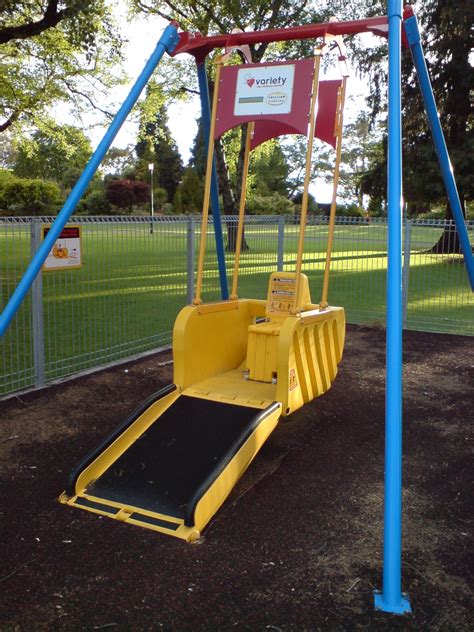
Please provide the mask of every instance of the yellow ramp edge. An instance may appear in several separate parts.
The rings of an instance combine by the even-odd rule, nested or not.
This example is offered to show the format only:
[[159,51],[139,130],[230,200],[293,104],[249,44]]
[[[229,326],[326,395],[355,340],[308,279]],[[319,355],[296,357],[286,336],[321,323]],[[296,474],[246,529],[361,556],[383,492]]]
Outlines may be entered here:
[[[74,481],[60,497],[60,502],[127,523],[147,528],[191,542],[196,539],[222,504],[277,424],[281,413],[281,405],[275,402],[266,407],[248,406],[221,401],[201,400],[185,395],[175,389],[154,402],[120,433],[109,441],[102,451],[86,458],[83,467],[76,468]],[[185,432],[176,438],[182,453],[188,451],[189,459],[177,462],[167,454],[163,446],[169,438],[168,427],[176,426],[179,434],[191,421],[192,411],[199,418],[199,407],[205,407],[193,430],[198,433],[200,423],[208,424],[203,430],[201,445],[195,444],[199,435]],[[215,446],[206,446],[205,437],[213,434],[226,436],[228,444],[217,456],[215,463],[199,477],[194,475],[194,470],[214,454]],[[169,498],[163,496],[163,489],[168,483],[146,480],[162,470],[156,460],[168,460],[166,473],[171,490]],[[173,410],[187,405],[188,415],[178,410],[180,420],[173,424]],[[180,494],[186,494],[186,509],[179,505]],[[212,420],[204,420],[207,410],[217,412]],[[238,418],[242,415],[246,418],[239,425]],[[155,487],[147,489],[147,483],[155,483]],[[215,433],[208,433],[211,426],[215,429]],[[153,496],[157,489],[157,503]],[[156,506],[163,501],[162,509]],[[168,514],[168,505],[173,508]],[[232,422],[235,427],[228,430]],[[194,483],[189,487],[190,479]]]

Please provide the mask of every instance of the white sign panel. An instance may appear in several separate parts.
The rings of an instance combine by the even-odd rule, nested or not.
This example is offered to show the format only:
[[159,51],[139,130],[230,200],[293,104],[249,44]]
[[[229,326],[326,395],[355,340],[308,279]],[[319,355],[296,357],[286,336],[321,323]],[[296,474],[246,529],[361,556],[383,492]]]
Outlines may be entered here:
[[294,64],[286,65],[273,65],[238,69],[234,114],[242,116],[270,114],[286,114],[291,113],[295,68]]
[[[81,226],[66,225],[63,229],[46,259],[43,265],[43,270],[55,270],[77,268],[82,266]],[[43,226],[43,239],[50,230],[50,226]]]

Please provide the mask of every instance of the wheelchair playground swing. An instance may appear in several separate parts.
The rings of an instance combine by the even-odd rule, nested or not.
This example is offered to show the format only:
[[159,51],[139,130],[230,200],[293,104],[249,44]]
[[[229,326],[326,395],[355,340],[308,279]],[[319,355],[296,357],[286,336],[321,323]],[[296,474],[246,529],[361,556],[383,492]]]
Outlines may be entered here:
[[[342,118],[347,76],[342,37],[326,36],[324,44],[316,48],[314,59],[286,62],[224,66],[233,48],[217,59],[208,151],[194,304],[183,308],[175,321],[173,336],[174,384],[128,420],[117,437],[74,470],[62,502],[190,541],[198,538],[281,418],[330,389],[342,356],[345,328],[344,309],[327,305],[330,263],[342,138]],[[238,298],[238,283],[250,150],[269,139],[290,131],[307,134],[306,165],[295,272],[272,272],[266,300]],[[210,303],[201,302],[213,165],[213,140],[232,127],[247,123],[244,164],[231,295],[228,299]],[[321,303],[311,303],[308,278],[301,272],[314,132],[336,148],[336,160],[327,254]],[[338,49],[342,80],[319,82],[321,57],[332,45]],[[239,47],[246,58],[250,59],[249,47]]]
[[[208,154],[196,288],[193,304],[181,309],[173,330],[174,383],[148,399],[73,470],[60,502],[190,541],[196,541],[280,419],[331,388],[342,355],[345,329],[344,308],[328,306],[328,287],[342,137],[342,117],[347,79],[342,36],[368,32],[388,39],[388,228],[385,482],[383,591],[375,594],[375,608],[400,615],[410,611],[409,600],[401,593],[402,369],[402,252],[401,73],[400,68],[402,44],[411,52],[470,282],[474,289],[474,259],[424,57],[417,20],[410,6],[402,10],[402,0],[387,0],[387,15],[346,22],[337,21],[256,32],[236,32],[206,37],[177,30],[178,24],[171,21],[44,239],[0,316],[0,335],[4,334],[119,130],[165,52],[173,56],[185,52],[195,57]],[[266,300],[238,298],[238,277],[244,218],[246,180],[251,149],[268,139],[287,133],[307,134],[306,168],[295,271],[280,270],[271,274]],[[301,272],[314,135],[335,147],[336,157],[325,272],[320,303],[311,303],[308,278]],[[213,158],[214,141],[228,129],[247,123],[244,173],[231,292],[228,292],[216,173]],[[248,45],[259,43],[322,38],[311,60],[252,64]],[[208,304],[201,302],[208,211],[211,202],[222,300]],[[321,57],[331,46],[338,49],[342,80],[335,82],[318,81]],[[217,60],[212,112],[210,106],[205,63],[207,55],[217,48],[226,51]],[[224,66],[231,52],[238,49],[247,62],[237,66]]]

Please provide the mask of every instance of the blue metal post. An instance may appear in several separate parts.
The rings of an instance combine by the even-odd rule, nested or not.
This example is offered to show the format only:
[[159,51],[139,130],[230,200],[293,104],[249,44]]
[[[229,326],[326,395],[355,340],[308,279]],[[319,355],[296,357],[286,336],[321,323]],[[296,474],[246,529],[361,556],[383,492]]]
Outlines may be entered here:
[[471,286],[474,291],[474,260],[468,234],[463,215],[460,201],[450,160],[438,114],[427,67],[420,39],[420,33],[416,16],[414,15],[404,21],[405,31],[412,55],[432,134],[445,186],[455,223]]
[[[216,164],[214,158],[211,177],[211,204],[215,237],[217,257],[222,299],[227,300],[229,296],[226,269],[225,256],[220,209]],[[202,120],[202,125],[204,136],[205,146],[208,147],[211,119],[211,112],[210,101],[205,62],[196,60],[198,80],[200,93]]]
[[388,91],[388,261],[387,286],[386,377],[385,464],[383,579],[383,593],[375,595],[375,607],[386,612],[401,614],[411,611],[409,602],[401,593],[402,481],[402,163],[401,140],[401,42],[402,0],[388,0],[389,48]]
[[57,239],[81,198],[119,130],[165,52],[172,53],[178,42],[177,23],[172,22],[165,29],[155,49],[118,112],[73,189],[40,247],[31,261],[27,269],[0,317],[0,337],[4,334],[10,322],[14,316]]

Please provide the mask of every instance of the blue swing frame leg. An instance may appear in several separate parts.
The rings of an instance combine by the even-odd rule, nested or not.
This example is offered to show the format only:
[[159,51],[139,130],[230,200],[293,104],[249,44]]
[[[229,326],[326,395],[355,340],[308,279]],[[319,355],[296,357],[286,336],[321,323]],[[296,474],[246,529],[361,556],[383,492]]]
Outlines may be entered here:
[[19,308],[54,244],[73,212],[88,186],[114,139],[165,52],[172,53],[179,40],[177,24],[172,22],[165,28],[155,49],[116,115],[71,192],[48,233],[32,260],[2,313],[0,317],[0,337],[4,334],[9,324]]
[[402,162],[401,139],[401,44],[402,0],[388,0],[389,37],[388,120],[388,246],[386,364],[385,469],[383,572],[383,591],[375,594],[375,609],[394,614],[404,614],[412,611],[407,597],[401,593],[402,489]]
[[[210,194],[217,256],[221,293],[222,300],[227,300],[229,297],[222,227],[219,199],[218,183],[216,165],[214,157],[211,176],[211,189]],[[201,105],[202,118],[205,146],[207,147],[209,143],[209,139],[211,119],[211,111],[205,61],[200,61],[196,60],[197,71]]]
[[405,32],[410,48],[431,131],[437,154],[447,194],[454,219],[471,287],[474,291],[474,259],[463,215],[455,179],[439,117],[421,42],[419,28],[416,16],[414,15],[404,21]]

